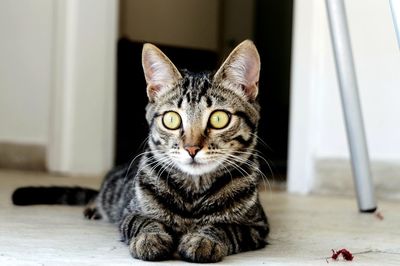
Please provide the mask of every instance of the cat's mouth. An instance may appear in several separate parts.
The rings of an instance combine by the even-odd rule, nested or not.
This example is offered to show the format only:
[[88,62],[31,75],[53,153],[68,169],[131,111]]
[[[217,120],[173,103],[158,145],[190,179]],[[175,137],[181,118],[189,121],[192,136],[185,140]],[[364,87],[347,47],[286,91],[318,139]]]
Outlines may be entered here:
[[181,163],[178,165],[181,170],[189,174],[194,175],[200,175],[205,174],[211,172],[215,169],[216,165],[212,164],[214,163],[206,162],[200,162],[199,160],[193,159],[190,161],[185,163]]
[[199,167],[205,165],[204,163],[201,163],[193,159],[192,161],[187,164],[193,167]]

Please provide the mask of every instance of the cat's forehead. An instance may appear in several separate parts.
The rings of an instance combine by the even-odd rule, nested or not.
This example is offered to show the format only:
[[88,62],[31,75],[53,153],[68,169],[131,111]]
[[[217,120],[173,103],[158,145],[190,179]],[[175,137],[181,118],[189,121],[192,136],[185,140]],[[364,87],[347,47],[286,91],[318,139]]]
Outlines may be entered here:
[[149,118],[150,117],[156,114],[161,114],[170,111],[175,111],[181,114],[185,114],[184,116],[190,120],[209,115],[214,110],[220,109],[230,111],[228,112],[242,111],[251,105],[242,97],[231,90],[224,87],[219,81],[214,79],[214,72],[191,72],[187,70],[180,70],[181,77],[175,86],[156,101],[154,105],[150,105],[148,109],[147,108]]
[[195,107],[203,101],[208,105],[211,105],[212,101],[210,97],[209,92],[212,86],[212,74],[209,72],[193,73],[183,69],[182,74],[182,78],[178,85],[180,93],[178,101],[178,108],[181,108],[183,104],[187,107]]
[[225,90],[219,86],[217,82],[213,78],[214,72],[191,72],[187,70],[181,70],[182,77],[171,91],[163,97],[163,100],[158,103],[158,108],[160,112],[171,110],[176,110],[180,112],[186,113],[188,117],[193,117],[200,116],[205,112],[215,109],[223,109],[230,110],[243,105],[240,102],[239,97],[229,90]]

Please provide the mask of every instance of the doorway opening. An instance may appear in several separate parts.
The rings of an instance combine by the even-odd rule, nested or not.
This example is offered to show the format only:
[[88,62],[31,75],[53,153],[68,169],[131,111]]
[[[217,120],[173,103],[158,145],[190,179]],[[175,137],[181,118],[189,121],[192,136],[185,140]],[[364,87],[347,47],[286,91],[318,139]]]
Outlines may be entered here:
[[147,100],[144,77],[141,62],[141,52],[143,43],[150,42],[158,46],[174,63],[177,67],[194,71],[215,70],[231,50],[244,39],[252,39],[258,48],[262,62],[259,99],[262,109],[258,135],[263,141],[259,141],[258,149],[270,164],[261,163],[262,170],[269,179],[272,171],[276,179],[285,181],[287,164],[290,75],[293,0],[278,1],[268,0],[219,0],[189,1],[175,0],[166,2],[162,0],[120,0],[120,37],[118,43],[117,70],[117,103],[115,164],[130,162],[143,149],[148,130],[147,123],[144,116]]

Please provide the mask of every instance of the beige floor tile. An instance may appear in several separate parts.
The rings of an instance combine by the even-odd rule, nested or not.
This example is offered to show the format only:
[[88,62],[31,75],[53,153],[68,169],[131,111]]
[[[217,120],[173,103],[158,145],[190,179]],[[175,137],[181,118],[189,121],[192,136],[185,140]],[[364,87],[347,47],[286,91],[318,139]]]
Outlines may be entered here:
[[[381,221],[375,215],[358,213],[354,198],[314,196],[294,196],[283,192],[261,192],[261,198],[269,217],[271,226],[270,245],[264,249],[258,251],[242,253],[225,258],[221,265],[328,265],[344,264],[349,265],[400,265],[400,214],[399,202],[379,202],[379,208],[385,218]],[[118,241],[117,228],[107,223],[99,221],[94,222],[83,219],[81,207],[55,206],[37,206],[21,207],[11,206],[10,195],[16,187],[24,185],[76,185],[98,187],[100,178],[71,178],[51,176],[39,173],[0,171],[0,265],[154,265],[159,263],[148,263],[132,259],[125,245]],[[345,248],[354,253],[354,260],[350,262],[327,259],[331,254],[331,249],[340,249]],[[166,261],[158,264],[166,265],[187,264],[179,261]]]

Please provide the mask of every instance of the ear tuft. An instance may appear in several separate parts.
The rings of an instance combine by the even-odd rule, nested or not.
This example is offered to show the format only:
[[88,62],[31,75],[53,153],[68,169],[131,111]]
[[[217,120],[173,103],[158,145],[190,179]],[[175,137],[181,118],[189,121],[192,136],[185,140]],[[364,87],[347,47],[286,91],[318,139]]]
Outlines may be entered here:
[[181,75],[177,69],[167,56],[160,50],[155,46],[151,44],[147,43],[143,45],[142,58],[142,64],[147,85],[147,94],[150,102],[154,102],[158,96],[166,92],[167,90],[172,88],[174,84],[178,82],[181,77]]
[[215,75],[214,80],[225,84],[227,88],[229,88],[253,101],[255,100],[258,94],[258,86],[260,70],[260,58],[257,49],[252,41],[248,40],[245,40],[236,47],[229,55]]

